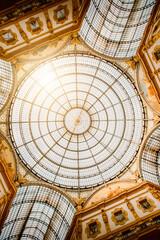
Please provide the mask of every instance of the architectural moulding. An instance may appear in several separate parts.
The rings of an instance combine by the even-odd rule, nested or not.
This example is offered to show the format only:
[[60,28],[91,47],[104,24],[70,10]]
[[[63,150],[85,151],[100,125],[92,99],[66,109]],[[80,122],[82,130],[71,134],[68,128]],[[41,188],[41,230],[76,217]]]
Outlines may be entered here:
[[153,200],[147,197],[147,196],[145,197],[141,197],[137,200],[137,204],[138,208],[142,210],[144,213],[147,212],[152,212],[155,207],[156,207]]
[[7,218],[11,204],[15,196],[17,189],[15,184],[12,179],[8,170],[8,167],[4,161],[2,161],[2,158],[0,154],[0,232],[1,230],[3,225],[6,218]]
[[12,45],[13,45],[18,41],[17,36],[11,29],[7,30],[4,30],[0,31],[0,40],[1,42],[6,44],[7,46]]
[[102,208],[101,211],[102,216],[106,229],[107,233],[111,232],[111,230],[109,224],[107,215],[105,209]]
[[35,18],[34,17],[30,18],[26,23],[27,27],[27,29],[32,35],[37,34],[39,34],[42,30],[43,32],[43,23],[44,22],[40,21],[39,17]]
[[82,221],[80,217],[79,219],[77,219],[76,223],[75,232],[76,236],[76,240],[82,240]]
[[149,190],[153,197],[156,198],[160,203],[160,191],[158,191],[154,186],[153,188],[149,188]]
[[86,228],[85,231],[87,235],[87,238],[95,238],[100,232],[101,234],[101,223],[97,220],[99,219],[92,219],[86,224]]
[[15,23],[15,25],[17,28],[21,36],[24,40],[25,41],[28,43],[29,43],[29,40],[26,34],[23,30],[19,23]]
[[[158,58],[156,54],[158,50],[159,52],[160,50],[160,45],[157,45],[154,49],[154,51],[152,53],[152,57],[155,62],[158,63],[160,62],[160,58]],[[159,74],[159,71],[158,72]]]
[[139,217],[134,208],[130,201],[126,198],[125,199],[125,203],[126,203],[128,208],[132,213],[136,220],[140,219],[139,218]]
[[[160,219],[158,204],[151,212],[147,211],[144,216],[144,214],[139,214],[136,212],[137,206],[137,198],[141,200],[140,198],[144,199],[144,195],[152,192],[152,196],[148,198],[156,202],[155,198],[160,201],[160,186],[154,184],[146,181],[144,181],[133,186],[129,189],[125,189],[122,193],[121,191],[118,195],[113,195],[100,201],[96,202],[92,205],[89,205],[76,212],[76,213],[69,231],[66,237],[66,240],[75,240],[76,232],[78,233],[78,225],[80,233],[82,230],[82,239],[87,239],[87,234],[85,230],[92,219],[93,220],[91,223],[97,219],[101,224],[101,234],[96,236],[96,239],[100,240],[109,239],[116,240],[117,234],[120,238],[118,239],[126,239],[125,237],[128,233],[134,239],[141,234],[145,234],[146,228],[149,229],[146,231],[152,232],[154,228],[159,224],[159,217]],[[124,217],[125,218],[118,222],[117,223],[116,216],[112,214],[119,212],[120,210]],[[102,194],[102,189],[98,189],[97,194]],[[93,194],[93,198],[95,197]]]
[[[143,35],[143,37],[139,47],[137,51],[137,57],[138,57],[144,71],[147,79],[151,85],[153,93],[152,96],[153,94],[156,98],[157,102],[158,105],[160,102],[160,91],[159,82],[160,80],[158,63],[154,56],[155,54],[155,48],[156,50],[158,45],[159,46],[160,33],[160,29],[159,20],[160,16],[159,14],[160,6],[159,1],[157,1],[153,9],[150,19]],[[153,44],[154,46],[154,52],[152,49]]]
[[53,28],[52,23],[49,16],[47,9],[45,12],[44,10],[44,14],[45,16],[46,22],[48,29],[52,34],[53,32]]
[[54,11],[54,15],[53,17],[57,24],[62,24],[66,21],[68,20],[69,12],[68,8],[67,10],[67,5],[61,5],[55,10]]
[[119,225],[124,225],[128,219],[128,215],[127,211],[126,211],[122,208],[116,208],[112,213],[111,211],[112,216],[111,217],[112,221],[114,222],[116,226]]
[[[5,30],[6,27],[11,29],[14,34],[15,29],[14,27],[15,25],[21,35],[17,35],[18,40],[13,44],[7,45],[6,49],[3,45],[0,45],[0,55],[3,60],[11,61],[17,59],[23,55],[27,54],[49,44],[54,44],[56,41],[65,37],[68,37],[72,34],[79,32],[84,16],[88,9],[91,0],[82,0],[80,5],[78,0],[74,0],[75,4],[72,3],[72,0],[50,1],[46,1],[46,4],[44,4],[45,1],[38,0],[35,7],[33,7],[34,3],[31,1],[29,2],[24,0],[24,5],[20,6],[20,10],[18,10],[19,5],[13,7],[5,10],[5,16],[3,16],[3,11],[0,12],[1,17],[0,20],[0,31]],[[39,13],[39,24],[37,21],[33,21],[33,26],[31,26],[32,23],[27,20],[35,17]],[[24,22],[28,22],[27,30],[34,36],[27,35],[26,28]],[[76,20],[74,19],[73,12],[75,13],[75,10],[78,15],[76,15]],[[23,14],[23,9],[27,8],[27,13]],[[13,19],[11,12],[10,11],[16,15]],[[6,18],[10,13],[11,19]],[[13,12],[19,12],[19,15]],[[6,19],[1,21],[2,18]],[[10,38],[11,43],[14,43],[14,41],[12,42]]]

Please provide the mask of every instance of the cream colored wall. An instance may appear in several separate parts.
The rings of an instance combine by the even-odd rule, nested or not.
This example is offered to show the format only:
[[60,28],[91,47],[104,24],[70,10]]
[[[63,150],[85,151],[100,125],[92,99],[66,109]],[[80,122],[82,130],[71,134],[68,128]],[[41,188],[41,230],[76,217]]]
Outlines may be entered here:
[[[156,199],[149,190],[149,186],[147,182],[142,182],[138,184],[135,184],[127,182],[122,185],[130,188],[123,189],[123,190],[117,194],[101,200],[91,205],[92,200],[96,200],[98,199],[97,195],[102,196],[107,194],[107,188],[100,189],[90,200],[86,205],[84,209],[80,210],[79,214],[82,221],[82,240],[88,240],[87,236],[86,229],[89,224],[90,220],[98,220],[101,226],[100,231],[94,239],[103,239],[103,237],[109,234],[113,234],[117,233],[124,231],[131,226],[148,220],[155,215],[159,213],[160,209],[160,197]],[[129,219],[121,223],[116,223],[112,217],[114,210],[120,210],[121,208],[124,213],[127,212],[126,217]],[[146,209],[144,213],[141,208],[138,207],[138,201],[140,201],[140,198],[145,198],[153,201],[153,208],[147,210]],[[108,218],[109,227],[111,231],[107,232],[107,228],[103,219],[101,209],[103,208]],[[125,200],[127,198],[133,207],[129,209]],[[112,188],[116,189],[117,184],[113,184]],[[93,239],[91,236],[89,239]],[[158,189],[159,193],[160,195],[160,191]],[[134,213],[133,209],[136,211]],[[69,239],[74,239],[73,237]]]

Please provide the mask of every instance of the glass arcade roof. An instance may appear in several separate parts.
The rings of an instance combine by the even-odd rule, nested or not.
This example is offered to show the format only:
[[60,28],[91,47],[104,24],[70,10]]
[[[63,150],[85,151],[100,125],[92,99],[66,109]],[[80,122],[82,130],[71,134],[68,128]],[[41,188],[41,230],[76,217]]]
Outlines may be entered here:
[[48,182],[62,187],[78,189],[88,188],[99,185],[112,179],[122,173],[133,160],[141,142],[144,122],[143,106],[134,85],[126,74],[114,64],[93,56],[84,54],[70,54],[57,57],[47,61],[37,67],[26,76],[18,87],[12,101],[9,116],[9,125],[12,142],[21,160],[28,169],[38,177]]
[[13,82],[13,76],[11,64],[10,62],[7,62],[0,59],[0,110],[2,110],[7,102],[8,99],[11,93]]
[[130,57],[135,56],[137,48],[139,45],[145,28],[149,19],[155,0],[127,0],[123,1],[119,0],[91,0],[90,6],[87,13],[85,17],[80,31],[80,35],[87,44],[89,46],[98,52],[105,55],[110,57],[121,58],[126,58]]
[[0,239],[6,240],[7,239],[21,239],[25,240],[34,239],[38,240],[45,239],[49,239],[64,240],[72,221],[74,214],[76,210],[72,203],[71,203],[67,197],[56,191],[45,186],[31,185],[19,187],[16,195],[11,206],[9,214],[3,226],[3,227]]
[[159,126],[151,133],[146,142],[143,149],[141,159],[141,165],[142,175],[144,179],[160,185],[160,123]]

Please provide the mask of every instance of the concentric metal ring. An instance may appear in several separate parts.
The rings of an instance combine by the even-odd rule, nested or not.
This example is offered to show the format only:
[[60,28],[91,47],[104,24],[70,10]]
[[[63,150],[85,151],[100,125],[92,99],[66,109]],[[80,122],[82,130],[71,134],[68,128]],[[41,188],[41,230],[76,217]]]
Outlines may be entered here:
[[85,109],[79,108],[71,108],[66,114],[64,118],[64,124],[67,130],[72,134],[82,134],[84,133],[90,128],[91,124],[91,119],[89,115]]

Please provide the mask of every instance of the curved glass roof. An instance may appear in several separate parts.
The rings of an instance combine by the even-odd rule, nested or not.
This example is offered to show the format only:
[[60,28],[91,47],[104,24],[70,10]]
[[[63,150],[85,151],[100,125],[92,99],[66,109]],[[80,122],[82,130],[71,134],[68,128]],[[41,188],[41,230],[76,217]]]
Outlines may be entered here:
[[142,175],[144,179],[152,182],[156,184],[160,184],[160,126],[156,128],[150,135],[144,146],[141,158],[141,167]]
[[123,1],[119,0],[91,0],[90,6],[84,20],[80,31],[80,35],[85,42],[92,48],[98,52],[107,56],[117,58],[126,58],[131,57],[136,55],[136,50],[140,43],[145,28],[149,19],[151,11],[156,0],[127,0]]
[[142,103],[134,85],[126,74],[114,64],[94,56],[83,54],[68,54],[49,60],[38,66],[31,72],[25,78],[18,87],[14,97],[10,108],[9,121],[9,125],[12,142],[21,160],[30,171],[40,178],[50,183],[67,188],[81,189],[95,186],[101,184],[110,180],[122,173],[133,160],[139,148],[143,134],[144,116]]
[[11,63],[4,61],[0,59],[0,111],[2,110],[6,103],[11,93],[13,82],[13,75],[12,70]]
[[45,186],[31,185],[29,186],[24,186],[19,188],[11,206],[9,214],[3,226],[1,235],[1,239],[5,240],[6,239],[35,239],[39,240],[48,239],[54,239],[61,240],[65,239],[65,237],[71,224],[74,214],[76,210],[73,205],[65,196],[58,192]]

